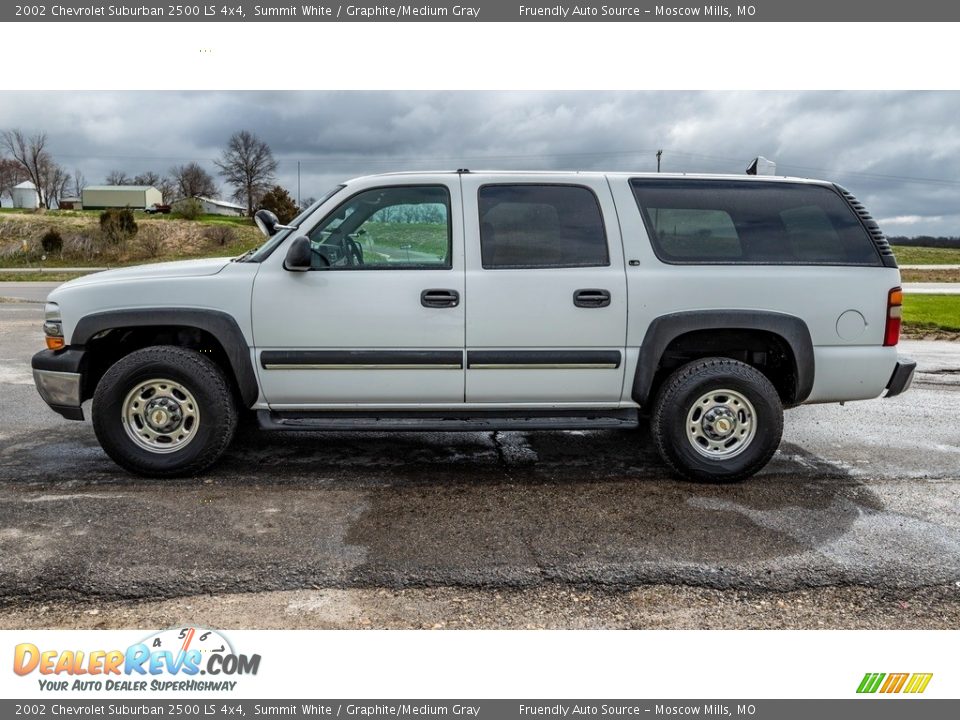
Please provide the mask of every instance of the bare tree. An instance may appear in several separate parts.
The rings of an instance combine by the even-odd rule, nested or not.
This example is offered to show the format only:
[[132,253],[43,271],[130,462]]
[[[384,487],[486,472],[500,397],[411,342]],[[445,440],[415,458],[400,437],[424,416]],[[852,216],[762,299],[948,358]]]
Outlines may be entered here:
[[51,161],[44,169],[42,175],[44,182],[44,187],[43,194],[47,200],[47,208],[54,202],[59,208],[59,202],[62,197],[66,195],[67,188],[71,181],[71,175],[61,166]]
[[165,176],[160,178],[159,182],[154,185],[161,193],[164,203],[170,204],[177,196],[177,189],[178,187],[176,181],[172,178]]
[[233,134],[221,156],[215,163],[220,170],[220,174],[234,189],[233,198],[246,205],[248,215],[252,215],[261,197],[274,182],[277,163],[268,145],[251,132],[243,130]]
[[12,188],[27,178],[26,172],[18,162],[12,159],[0,157],[0,199],[3,195],[10,194],[12,198]]
[[153,171],[147,171],[137,175],[133,179],[132,184],[144,186],[152,186],[156,187],[159,183],[161,179],[160,175]]
[[127,185],[134,184],[128,174],[120,170],[111,170],[109,174],[106,177],[105,181],[107,185]]
[[14,129],[2,132],[2,145],[25,172],[29,180],[33,183],[37,190],[41,207],[49,208],[49,199],[46,193],[48,182],[48,174],[56,166],[46,148],[47,142],[47,134],[41,131],[29,136],[19,129]]
[[73,195],[78,198],[82,198],[82,191],[86,184],[85,177],[79,168],[75,168],[73,175]]
[[210,197],[217,197],[218,193],[214,178],[195,161],[187,164],[173,167],[170,172],[172,180],[175,184],[176,188],[175,194],[180,198],[187,198],[199,196]]

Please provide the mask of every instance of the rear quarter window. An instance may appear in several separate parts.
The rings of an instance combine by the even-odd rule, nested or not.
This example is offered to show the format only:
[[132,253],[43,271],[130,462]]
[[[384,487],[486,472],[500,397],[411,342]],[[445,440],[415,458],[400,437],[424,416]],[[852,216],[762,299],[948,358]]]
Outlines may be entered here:
[[829,187],[796,183],[698,180],[651,180],[631,179],[631,186],[656,254],[662,261],[674,263],[716,264],[879,265],[881,261],[872,241],[857,216],[840,196]]

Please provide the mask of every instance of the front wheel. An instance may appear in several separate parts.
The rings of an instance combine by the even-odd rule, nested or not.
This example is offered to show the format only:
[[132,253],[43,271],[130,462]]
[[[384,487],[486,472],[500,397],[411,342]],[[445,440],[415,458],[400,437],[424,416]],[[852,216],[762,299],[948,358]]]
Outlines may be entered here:
[[689,363],[676,370],[666,381],[658,394],[650,421],[654,440],[661,457],[676,473],[690,480],[713,482],[735,482],[753,475],[767,464],[779,446],[783,428],[783,410],[776,389],[762,373],[747,364],[727,358],[708,358]]
[[176,346],[152,346],[129,354],[110,367],[98,384],[93,400],[93,426],[101,446],[116,463],[135,474],[151,477],[193,476],[211,466],[229,445],[237,426],[237,411],[229,382],[216,364],[196,351]]

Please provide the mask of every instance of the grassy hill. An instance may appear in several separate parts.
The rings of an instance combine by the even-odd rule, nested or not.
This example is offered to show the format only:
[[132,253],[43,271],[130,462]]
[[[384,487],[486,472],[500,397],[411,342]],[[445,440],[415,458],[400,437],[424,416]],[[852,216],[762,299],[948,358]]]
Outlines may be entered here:
[[[0,267],[48,267],[118,266],[168,260],[221,255],[238,255],[264,241],[251,219],[213,215],[193,220],[187,220],[168,215],[149,216],[144,213],[135,213],[137,232],[123,240],[112,239],[101,232],[98,211],[61,211],[27,212],[21,210],[3,209],[0,213]],[[46,252],[41,241],[50,232],[58,233],[62,244],[61,251]]]

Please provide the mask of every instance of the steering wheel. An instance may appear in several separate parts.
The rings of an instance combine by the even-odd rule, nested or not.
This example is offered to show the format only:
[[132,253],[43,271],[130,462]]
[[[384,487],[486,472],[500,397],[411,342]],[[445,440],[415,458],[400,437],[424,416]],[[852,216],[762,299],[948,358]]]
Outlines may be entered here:
[[348,255],[351,259],[351,264],[360,266],[364,265],[364,255],[362,245],[351,238],[346,238],[346,242],[348,243]]
[[310,249],[311,253],[321,259],[327,268],[331,267],[331,263],[329,258],[323,253],[311,246]]

